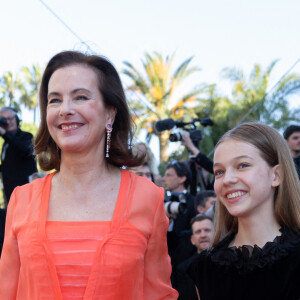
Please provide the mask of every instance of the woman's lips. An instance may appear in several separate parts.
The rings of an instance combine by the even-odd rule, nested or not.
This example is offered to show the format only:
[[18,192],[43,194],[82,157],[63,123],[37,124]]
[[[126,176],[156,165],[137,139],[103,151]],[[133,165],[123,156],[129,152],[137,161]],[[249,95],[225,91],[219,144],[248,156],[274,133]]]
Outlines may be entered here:
[[63,131],[68,131],[76,129],[84,125],[80,123],[71,123],[67,124],[63,123],[65,124],[61,124],[57,127]]

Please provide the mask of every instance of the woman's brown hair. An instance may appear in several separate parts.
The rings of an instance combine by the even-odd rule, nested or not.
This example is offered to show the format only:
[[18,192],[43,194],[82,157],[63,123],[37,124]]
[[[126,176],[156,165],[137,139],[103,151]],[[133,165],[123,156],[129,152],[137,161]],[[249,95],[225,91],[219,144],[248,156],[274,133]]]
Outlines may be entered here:
[[113,65],[104,57],[96,55],[89,55],[75,51],[64,51],[55,55],[49,62],[44,72],[42,79],[39,93],[39,97],[41,116],[41,121],[39,129],[35,139],[35,150],[41,168],[46,171],[54,169],[59,171],[60,167],[60,151],[51,136],[47,127],[46,119],[48,99],[48,83],[53,73],[58,69],[77,64],[86,66],[94,70],[98,78],[98,87],[103,97],[104,104],[110,108],[114,108],[116,112],[111,138],[110,153],[107,162],[118,167],[125,166],[131,167],[136,166],[142,163],[143,158],[135,157],[131,152],[133,135],[132,126],[132,121],[125,95],[119,75]]
[[[267,163],[271,167],[279,165],[280,175],[280,185],[276,188],[274,200],[275,212],[275,216],[278,223],[282,226],[286,226],[295,231],[300,230],[300,186],[298,177],[289,148],[281,135],[274,129],[267,125],[252,122],[254,123],[244,123],[229,131],[223,135],[216,145],[215,149],[223,142],[230,139],[245,142],[254,146],[258,149],[262,157]],[[230,215],[225,206],[219,201],[217,201],[216,210],[216,231],[213,246],[221,239],[228,234],[233,232],[237,232],[238,228],[238,222],[237,217]]]

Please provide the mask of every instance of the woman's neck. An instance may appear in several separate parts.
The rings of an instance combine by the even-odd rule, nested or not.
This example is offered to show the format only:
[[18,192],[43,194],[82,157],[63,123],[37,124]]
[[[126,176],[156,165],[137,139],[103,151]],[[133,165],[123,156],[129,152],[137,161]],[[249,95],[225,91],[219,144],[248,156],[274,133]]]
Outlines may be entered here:
[[58,175],[61,181],[67,186],[71,186],[75,184],[81,186],[87,186],[92,185],[96,182],[99,182],[100,179],[104,179],[108,177],[113,172],[115,168],[109,165],[103,156],[93,155],[85,155],[81,153],[79,154],[74,153],[70,155],[62,155],[61,160],[60,170]]

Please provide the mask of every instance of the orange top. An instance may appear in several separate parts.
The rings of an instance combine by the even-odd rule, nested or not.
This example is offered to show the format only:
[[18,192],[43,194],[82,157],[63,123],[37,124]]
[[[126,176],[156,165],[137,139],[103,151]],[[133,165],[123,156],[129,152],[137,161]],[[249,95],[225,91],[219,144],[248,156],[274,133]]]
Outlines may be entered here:
[[110,230],[110,222],[72,222],[46,221],[46,232],[50,247],[53,254],[53,258],[62,295],[64,300],[72,299],[81,300],[83,299],[88,280],[96,251],[99,244]]
[[[170,261],[167,251],[166,237],[168,222],[163,205],[164,193],[163,189],[156,186],[147,179],[138,176],[122,169],[121,182],[119,192],[109,232],[98,245],[88,279],[83,300],[112,300],[116,299],[129,300],[138,300],[177,299],[178,293],[171,287],[170,280],[171,268]],[[0,262],[0,300],[63,300],[53,256],[50,245],[46,235],[46,222],[51,185],[53,173],[43,178],[15,189],[10,199],[7,214],[4,245]]]

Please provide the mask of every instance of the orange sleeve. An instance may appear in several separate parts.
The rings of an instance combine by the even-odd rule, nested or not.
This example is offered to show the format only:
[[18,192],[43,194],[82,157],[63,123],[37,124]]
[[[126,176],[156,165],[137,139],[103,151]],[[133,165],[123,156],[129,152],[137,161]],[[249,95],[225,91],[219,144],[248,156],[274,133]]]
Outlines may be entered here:
[[145,254],[144,289],[144,300],[173,299],[178,299],[178,294],[176,290],[172,288],[170,280],[171,268],[170,258],[168,254],[167,245],[167,238],[168,220],[163,206],[164,194],[162,188],[161,190],[159,202],[155,212],[152,229],[152,233],[149,239],[147,250]]
[[18,243],[15,234],[13,230],[14,217],[15,197],[15,192],[13,192],[8,205],[5,229],[5,235],[3,248],[0,263],[0,276],[1,280],[0,289],[0,300],[11,300],[16,299],[20,266],[19,252],[18,247]]

